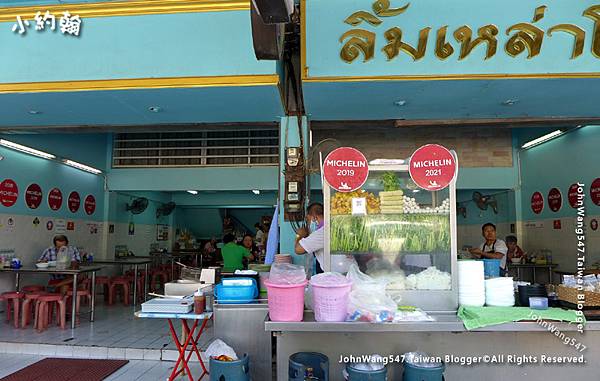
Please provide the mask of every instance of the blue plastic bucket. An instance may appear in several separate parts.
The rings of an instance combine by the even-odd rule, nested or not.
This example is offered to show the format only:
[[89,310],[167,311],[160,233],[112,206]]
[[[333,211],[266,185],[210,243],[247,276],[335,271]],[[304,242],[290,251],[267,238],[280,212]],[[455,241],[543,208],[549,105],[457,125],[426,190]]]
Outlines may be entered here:
[[329,381],[329,360],[327,356],[321,353],[309,352],[297,352],[299,353],[292,354],[289,359],[288,376],[288,381],[304,381],[308,368],[311,368],[313,377],[321,381]]
[[500,270],[501,260],[499,259],[483,259],[484,267],[484,274],[486,279],[489,278],[499,277],[500,275]]
[[236,361],[227,362],[225,361],[221,361],[211,358],[209,359],[210,381],[250,381],[249,368],[249,358],[247,354],[244,354],[244,357]]
[[385,367],[380,370],[369,370],[371,371],[355,369],[350,365],[346,365],[346,371],[348,374],[348,381],[387,381],[387,368]]
[[403,381],[444,381],[444,377],[443,374],[446,367],[442,364],[436,367],[418,367],[406,362],[404,364]]

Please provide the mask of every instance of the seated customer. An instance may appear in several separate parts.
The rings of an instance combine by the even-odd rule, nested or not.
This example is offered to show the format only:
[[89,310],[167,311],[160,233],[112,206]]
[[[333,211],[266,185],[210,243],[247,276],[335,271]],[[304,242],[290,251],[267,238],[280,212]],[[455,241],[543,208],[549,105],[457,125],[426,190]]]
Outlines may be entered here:
[[221,251],[224,263],[223,270],[226,272],[238,270],[244,270],[243,262],[243,258],[247,258],[252,261],[253,257],[249,250],[242,246],[238,245],[234,242],[235,238],[232,234],[227,234],[223,239],[224,246],[222,247]]
[[[68,238],[64,235],[58,235],[53,238],[53,246],[50,247],[44,250],[37,262],[42,262],[57,261],[58,253],[62,247],[66,247],[71,252],[72,256],[71,261],[77,262],[81,261],[80,253],[76,247],[72,247],[68,245]],[[71,277],[66,278],[64,275],[53,275],[53,280],[49,284],[57,289],[61,289],[61,293],[65,293],[69,285],[71,285],[73,281]]]
[[517,241],[517,237],[513,235],[508,235],[505,239],[508,250],[507,256],[509,261],[513,259],[514,258],[518,258],[522,259],[525,255],[524,251],[518,246]]

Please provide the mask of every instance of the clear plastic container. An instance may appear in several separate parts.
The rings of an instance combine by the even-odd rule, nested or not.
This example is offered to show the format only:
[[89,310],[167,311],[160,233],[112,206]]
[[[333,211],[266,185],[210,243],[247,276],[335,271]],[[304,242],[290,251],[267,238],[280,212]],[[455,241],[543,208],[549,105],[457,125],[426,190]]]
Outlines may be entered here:
[[531,309],[543,310],[548,309],[548,298],[546,297],[530,297],[529,300],[529,304]]

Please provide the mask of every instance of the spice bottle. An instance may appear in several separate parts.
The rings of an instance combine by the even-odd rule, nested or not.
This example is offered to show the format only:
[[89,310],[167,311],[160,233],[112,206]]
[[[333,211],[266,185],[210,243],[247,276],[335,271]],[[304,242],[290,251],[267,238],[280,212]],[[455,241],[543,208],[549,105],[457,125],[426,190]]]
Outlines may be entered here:
[[195,292],[194,297],[194,313],[196,314],[200,314],[204,313],[205,309],[206,299],[202,291],[199,290]]

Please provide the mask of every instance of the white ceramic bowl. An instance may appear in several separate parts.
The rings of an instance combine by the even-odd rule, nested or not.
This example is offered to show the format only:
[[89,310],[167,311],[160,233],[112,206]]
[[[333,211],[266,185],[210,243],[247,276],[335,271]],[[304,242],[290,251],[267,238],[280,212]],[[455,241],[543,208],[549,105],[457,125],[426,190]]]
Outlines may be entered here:
[[49,261],[47,262],[49,267],[56,267],[57,261]]
[[520,264],[521,262],[521,258],[511,258],[512,263],[515,264]]
[[46,263],[41,262],[43,263],[36,263],[36,267],[39,269],[44,269],[49,267],[49,265],[46,261]]

